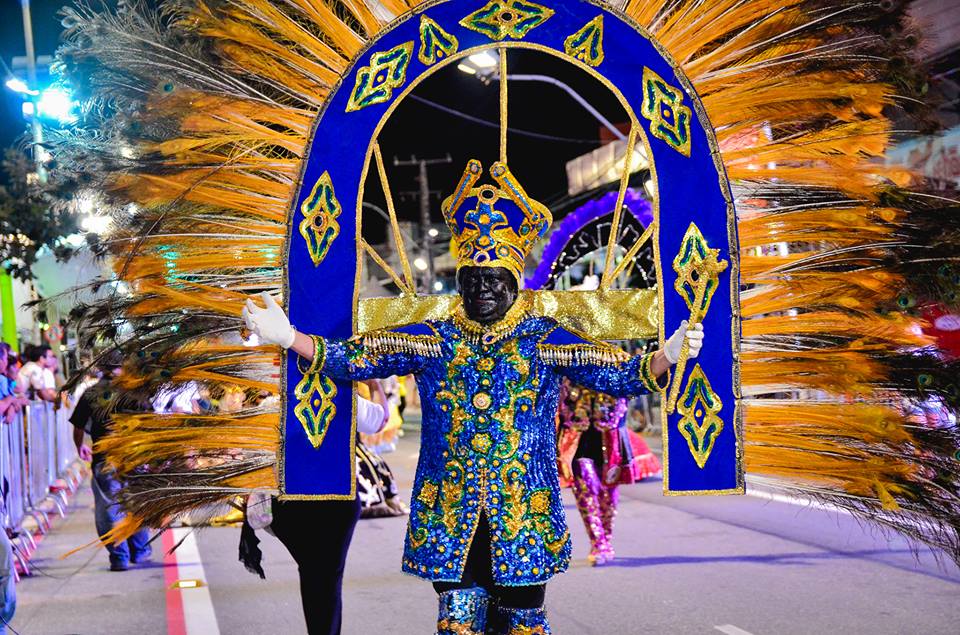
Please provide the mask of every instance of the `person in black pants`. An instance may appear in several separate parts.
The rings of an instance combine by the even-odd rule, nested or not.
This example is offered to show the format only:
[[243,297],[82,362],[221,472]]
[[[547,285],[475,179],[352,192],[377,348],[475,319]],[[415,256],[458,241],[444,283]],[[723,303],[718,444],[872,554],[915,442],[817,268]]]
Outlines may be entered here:
[[[285,546],[298,565],[302,606],[308,631],[312,635],[340,635],[342,622],[342,583],[347,555],[355,527],[360,515],[361,505],[358,498],[346,501],[329,500],[283,501],[273,498],[271,531]],[[376,433],[384,426],[388,412],[386,397],[378,383],[370,382],[370,390],[379,403],[360,398],[357,402],[357,430],[367,433]],[[244,560],[244,546],[242,537],[241,560]]]
[[346,501],[273,501],[271,530],[288,550],[298,566],[302,604],[308,633],[312,635],[337,635],[341,632],[342,616],[342,604],[341,589],[347,553],[360,512],[359,499]]

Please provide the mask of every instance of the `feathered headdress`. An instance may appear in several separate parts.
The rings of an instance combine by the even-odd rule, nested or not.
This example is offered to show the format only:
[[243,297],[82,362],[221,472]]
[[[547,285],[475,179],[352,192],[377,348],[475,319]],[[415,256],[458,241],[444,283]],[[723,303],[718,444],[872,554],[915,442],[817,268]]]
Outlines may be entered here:
[[[957,429],[925,425],[911,415],[912,406],[932,400],[957,412],[956,376],[921,334],[914,306],[946,301],[956,308],[957,204],[929,191],[907,170],[882,164],[894,132],[887,113],[899,108],[921,119],[925,74],[914,56],[919,29],[909,23],[903,3],[867,0],[628,0],[619,7],[669,54],[693,85],[716,132],[719,156],[733,185],[740,240],[744,454],[748,475],[773,487],[828,501],[960,557]],[[67,77],[87,106],[82,128],[56,143],[57,168],[109,193],[118,211],[113,232],[102,242],[119,284],[109,299],[76,312],[92,335],[111,337],[121,316],[130,324],[128,390],[148,393],[186,382],[240,386],[248,392],[247,408],[227,416],[120,414],[102,448],[128,481],[121,500],[131,515],[114,533],[122,538],[138,523],[161,525],[170,515],[250,489],[276,488],[278,351],[267,347],[246,347],[220,336],[239,330],[243,299],[256,291],[281,292],[287,217],[312,123],[348,66],[393,18],[418,9],[415,1],[381,0],[375,11],[362,0],[237,0],[226,2],[170,0],[156,16],[125,3],[117,14],[79,7],[66,13],[67,39],[58,59]],[[451,43],[430,26],[427,50],[441,56]],[[570,45],[585,58],[603,53],[586,35]]]

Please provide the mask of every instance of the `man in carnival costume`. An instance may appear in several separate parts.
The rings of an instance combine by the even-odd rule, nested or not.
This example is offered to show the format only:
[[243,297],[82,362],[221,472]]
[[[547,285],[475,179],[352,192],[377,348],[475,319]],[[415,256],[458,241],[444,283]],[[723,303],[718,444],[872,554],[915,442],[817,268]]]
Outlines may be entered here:
[[455,191],[442,205],[444,217],[458,243],[457,280],[462,303],[446,318],[368,334],[345,341],[298,333],[272,298],[265,294],[265,310],[248,301],[244,313],[247,325],[264,340],[297,351],[306,370],[334,378],[356,380],[414,373],[423,402],[423,437],[403,561],[403,571],[431,581],[440,596],[438,633],[484,633],[489,626],[497,633],[550,633],[543,605],[546,581],[569,566],[571,547],[555,468],[556,446],[554,428],[561,378],[614,395],[633,395],[665,389],[667,369],[678,360],[685,337],[692,357],[697,357],[703,341],[702,325],[681,325],[660,351],[631,357],[616,347],[589,339],[560,326],[556,320],[531,314],[529,305],[518,293],[526,255],[551,224],[551,215],[545,206],[529,198],[504,163],[494,163],[489,172],[499,186],[475,186],[483,170],[479,161],[470,161]]
[[[110,197],[113,225],[97,248],[111,257],[112,274],[92,286],[115,289],[73,313],[83,347],[112,339],[128,361],[119,391],[137,399],[198,384],[211,391],[234,385],[275,399],[249,399],[234,413],[117,413],[99,448],[126,484],[117,497],[127,516],[104,539],[124,541],[145,526],[165,527],[171,518],[248,493],[276,494],[283,500],[355,500],[353,379],[414,373],[424,400],[423,440],[403,569],[439,584],[442,632],[482,632],[491,593],[500,601],[489,631],[547,632],[541,603],[544,582],[568,565],[569,540],[558,493],[553,422],[561,377],[615,396],[662,389],[665,370],[677,360],[662,416],[665,494],[744,494],[746,472],[774,490],[835,505],[960,560],[960,480],[956,430],[914,426],[898,405],[936,399],[960,414],[956,362],[945,363],[921,331],[920,309],[938,306],[960,311],[957,267],[956,203],[883,158],[897,128],[888,116],[896,108],[922,122],[928,80],[915,55],[917,37],[904,4],[877,0],[659,0],[618,2],[479,0],[348,2],[241,0],[223,3],[163,0],[163,19],[136,3],[68,10],[58,64],[83,105],[82,131],[50,134],[58,174]],[[523,261],[549,224],[549,212],[524,194],[507,169],[508,83],[513,58],[534,51],[574,65],[612,87],[631,116],[623,157],[644,146],[658,213],[631,247],[611,228],[600,290],[571,296],[518,293]],[[404,98],[443,67],[495,48],[499,58],[501,153],[491,173],[498,186],[474,187],[482,172],[474,162],[442,209],[458,240],[460,305],[417,294],[393,211],[389,216],[404,279],[363,239],[364,184],[375,169],[389,194],[379,136]],[[242,306],[255,291],[279,296],[296,325],[323,338],[296,332],[279,306],[248,307],[247,321],[267,341],[293,349],[300,358],[271,346],[239,346],[219,337],[240,327]],[[614,283],[648,243],[657,263],[655,288],[617,289]],[[392,277],[401,296],[361,299],[362,268],[368,255]],[[660,338],[662,351],[632,359],[569,328],[609,341]],[[686,334],[681,320],[709,324],[711,349],[690,365],[680,350],[698,348],[701,335]],[[619,219],[635,162],[624,161],[612,219]]]

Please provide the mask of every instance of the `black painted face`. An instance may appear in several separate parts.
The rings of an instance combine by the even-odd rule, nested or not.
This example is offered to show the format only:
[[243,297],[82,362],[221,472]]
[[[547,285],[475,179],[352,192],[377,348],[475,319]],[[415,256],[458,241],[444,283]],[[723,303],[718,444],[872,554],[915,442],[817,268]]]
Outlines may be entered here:
[[471,266],[462,268],[458,273],[458,291],[462,297],[465,311],[470,320],[486,325],[501,320],[516,301],[518,291],[516,279],[505,267],[477,267]]

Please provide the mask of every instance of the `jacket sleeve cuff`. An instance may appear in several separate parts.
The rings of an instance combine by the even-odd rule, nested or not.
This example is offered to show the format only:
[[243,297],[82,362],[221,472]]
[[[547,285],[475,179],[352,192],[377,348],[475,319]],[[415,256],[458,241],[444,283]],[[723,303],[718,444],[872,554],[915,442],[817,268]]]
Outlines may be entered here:
[[318,373],[322,372],[326,359],[326,343],[323,337],[316,335],[309,335],[313,343],[314,352],[313,359],[307,366],[306,361],[303,357],[298,357],[297,363],[300,371],[303,375]]
[[651,366],[652,360],[655,352],[644,354],[641,359],[639,367],[639,374],[641,382],[651,393],[658,392],[664,392],[668,386],[670,381],[670,374],[669,370],[659,377],[655,376],[652,371]]

